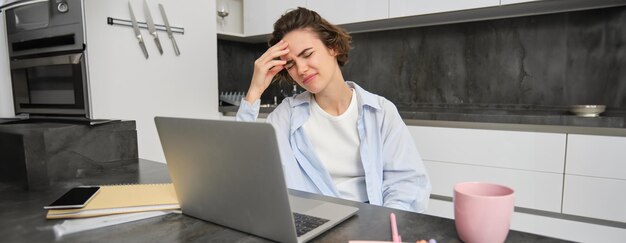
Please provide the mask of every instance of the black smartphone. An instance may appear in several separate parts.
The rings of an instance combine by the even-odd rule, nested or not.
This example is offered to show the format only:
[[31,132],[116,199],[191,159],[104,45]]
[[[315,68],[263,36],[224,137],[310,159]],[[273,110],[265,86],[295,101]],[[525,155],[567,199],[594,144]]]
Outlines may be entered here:
[[45,206],[44,205],[44,209],[63,209],[82,208],[96,195],[100,188],[99,186],[80,186],[71,189],[55,201],[49,205]]

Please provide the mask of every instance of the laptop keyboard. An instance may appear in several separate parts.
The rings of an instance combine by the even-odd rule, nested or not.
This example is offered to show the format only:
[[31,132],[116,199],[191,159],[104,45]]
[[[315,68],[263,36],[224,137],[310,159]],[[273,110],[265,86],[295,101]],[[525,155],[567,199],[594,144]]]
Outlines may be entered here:
[[323,224],[329,221],[329,220],[308,215],[296,213],[294,212],[293,214],[296,227],[297,236],[299,237],[318,227]]

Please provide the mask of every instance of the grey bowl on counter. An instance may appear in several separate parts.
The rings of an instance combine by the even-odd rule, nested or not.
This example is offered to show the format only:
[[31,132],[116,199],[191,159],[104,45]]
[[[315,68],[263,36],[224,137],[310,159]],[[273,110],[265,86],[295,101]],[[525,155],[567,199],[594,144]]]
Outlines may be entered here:
[[585,117],[597,117],[606,110],[606,106],[604,105],[571,105],[573,106],[569,106],[569,111],[574,114],[578,116]]

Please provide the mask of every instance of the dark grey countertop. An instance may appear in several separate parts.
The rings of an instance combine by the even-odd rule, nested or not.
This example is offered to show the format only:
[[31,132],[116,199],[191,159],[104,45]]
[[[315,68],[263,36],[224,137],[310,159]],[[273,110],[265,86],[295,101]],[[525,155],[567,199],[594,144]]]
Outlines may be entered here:
[[500,105],[422,105],[418,106],[406,107],[399,106],[398,109],[404,120],[427,120],[495,123],[522,124],[564,126],[594,127],[615,128],[626,128],[626,111],[620,110],[608,110],[597,117],[583,117],[575,115],[569,112],[567,107]]
[[[547,132],[626,136],[626,110],[609,109],[597,117],[580,117],[569,112],[568,107],[521,105],[461,105],[439,104],[424,104],[416,106],[398,106],[399,113],[407,125],[436,126],[463,128],[470,128],[502,130]],[[238,106],[221,106],[218,110],[227,116],[235,116]],[[259,117],[265,117],[273,111],[274,107],[261,107]]]
[[[170,181],[165,164],[139,159],[138,163],[119,163],[114,166],[106,166],[97,171],[85,171],[72,180],[54,185],[47,190],[25,191],[21,188],[5,183],[0,183],[0,233],[3,242],[171,242],[270,242],[264,239],[180,214],[172,214],[116,225],[55,238],[52,227],[64,220],[45,220],[45,211],[42,207],[70,188],[79,185],[119,184],[124,183],[162,183]],[[360,208],[356,215],[325,233],[312,240],[312,242],[348,242],[348,240],[390,240],[389,213],[393,212],[397,215],[398,229],[404,240],[413,241],[432,238],[440,242],[460,242],[456,234],[454,220],[377,206],[291,190],[291,194],[354,206]],[[562,240],[510,230],[506,242],[562,242]]]

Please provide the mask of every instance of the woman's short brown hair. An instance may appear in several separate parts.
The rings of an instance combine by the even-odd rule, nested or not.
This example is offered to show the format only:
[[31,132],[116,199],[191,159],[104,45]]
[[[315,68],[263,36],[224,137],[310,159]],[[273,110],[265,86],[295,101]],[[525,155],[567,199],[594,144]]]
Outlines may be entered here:
[[[301,29],[309,29],[318,35],[319,39],[323,42],[326,47],[334,50],[337,54],[337,61],[340,67],[348,62],[348,53],[351,47],[351,36],[343,29],[330,23],[314,11],[300,7],[298,8],[290,11],[281,16],[275,23],[272,35],[268,42],[269,46],[273,46],[281,40],[291,31]],[[284,80],[293,81],[285,69],[276,75],[275,80]]]

